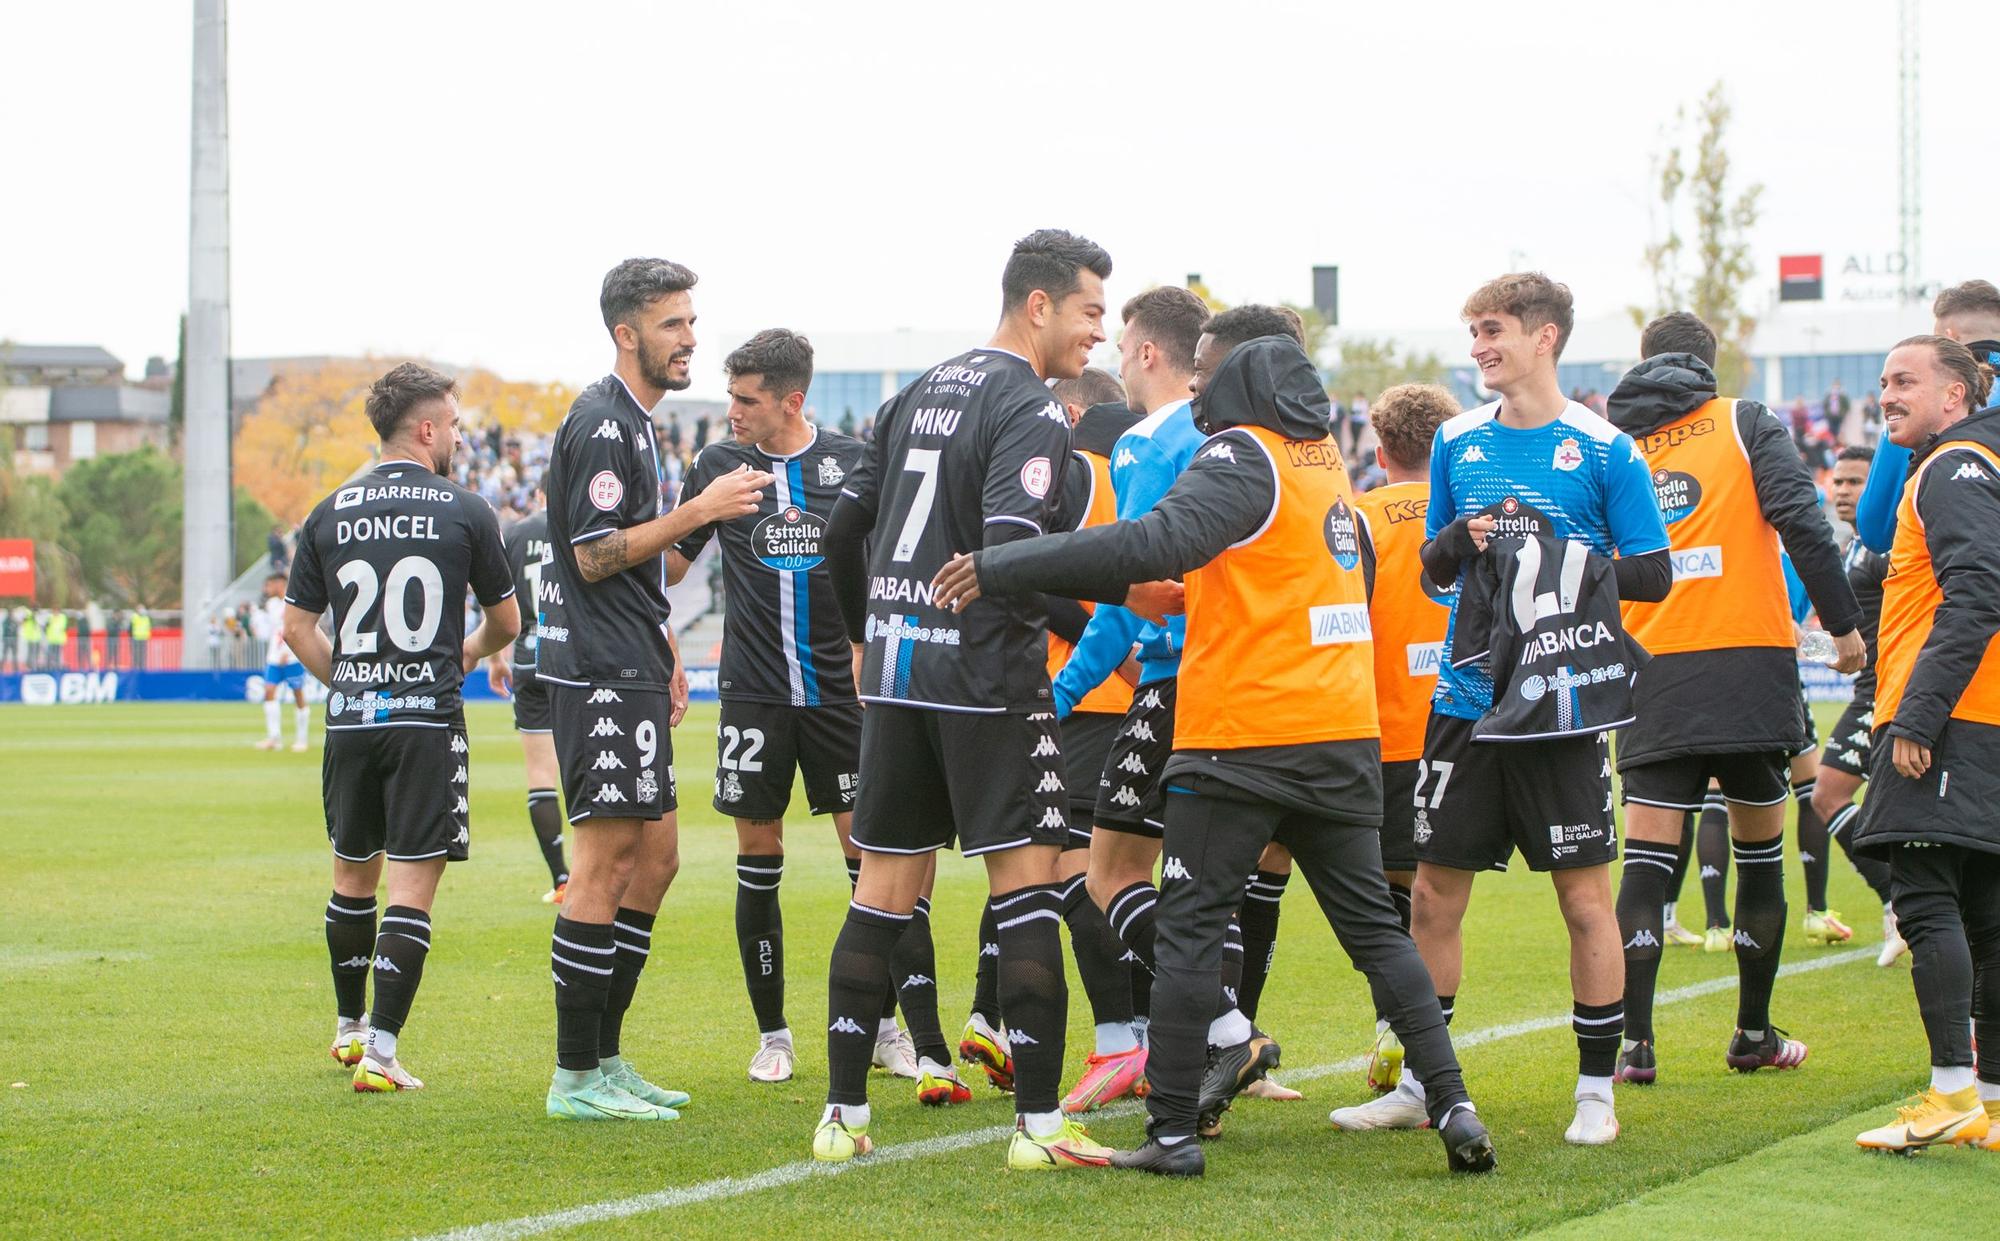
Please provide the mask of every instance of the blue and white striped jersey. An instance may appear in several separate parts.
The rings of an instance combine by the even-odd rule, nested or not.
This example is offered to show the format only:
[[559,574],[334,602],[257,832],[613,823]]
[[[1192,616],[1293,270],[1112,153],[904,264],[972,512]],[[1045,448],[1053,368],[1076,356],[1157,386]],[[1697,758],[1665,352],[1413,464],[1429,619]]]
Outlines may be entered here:
[[724,440],[705,447],[690,470],[680,497],[682,503],[700,494],[715,479],[744,465],[774,475],[755,513],[699,528],[676,544],[677,551],[691,562],[719,531],[726,607],[717,694],[724,700],[811,707],[855,702],[850,647],[835,601],[821,546],[829,514],[862,451],[861,442],[831,430],[817,428],[814,440],[795,454],[777,458],[754,446]]
[[[1447,420],[1434,437],[1431,462],[1431,498],[1426,521],[1427,538],[1433,539],[1452,521],[1486,512],[1497,518],[1496,536],[1544,533],[1585,544],[1603,556],[1636,556],[1666,549],[1669,541],[1648,468],[1630,437],[1582,405],[1571,402],[1554,421],[1531,430],[1508,427],[1499,422],[1497,400]],[[1433,708],[1434,712],[1476,721],[1492,707],[1493,681],[1482,667],[1452,668],[1452,654],[1459,604],[1454,601]]]

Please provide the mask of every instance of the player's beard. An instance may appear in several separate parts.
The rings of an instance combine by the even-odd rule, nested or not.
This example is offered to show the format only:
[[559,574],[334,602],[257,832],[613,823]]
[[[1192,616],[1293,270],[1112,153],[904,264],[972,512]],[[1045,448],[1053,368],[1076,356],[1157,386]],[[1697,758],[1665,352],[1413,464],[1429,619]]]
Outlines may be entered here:
[[637,359],[642,376],[648,384],[666,391],[684,390],[691,385],[691,377],[676,377],[671,370],[671,363],[691,357],[692,350],[666,351],[663,355],[650,352],[642,339],[639,344]]

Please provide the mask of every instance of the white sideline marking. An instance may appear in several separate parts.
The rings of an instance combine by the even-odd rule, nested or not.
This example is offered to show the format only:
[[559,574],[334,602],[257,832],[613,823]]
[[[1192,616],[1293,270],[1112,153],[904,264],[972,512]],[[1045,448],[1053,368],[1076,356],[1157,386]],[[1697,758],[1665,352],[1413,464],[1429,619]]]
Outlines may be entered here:
[[[1005,1138],[1014,1131],[1009,1124],[880,1147],[865,1159],[833,1165],[805,1159],[748,1176],[719,1178],[687,1186],[579,1206],[565,1210],[461,1228],[423,1238],[418,1241],[499,1241],[536,1236],[562,1229],[719,1200],[741,1197],[845,1172],[964,1149]],[[1569,1013],[1494,1026],[1453,1035],[1454,1051],[1537,1032],[1569,1026]],[[1736,976],[1725,975],[1656,994],[1656,1008],[1734,988]],[[1877,948],[1870,946],[1787,964],[1779,970],[1780,977],[1830,968],[1877,954]],[[1286,1079],[1309,1080],[1365,1068],[1368,1056],[1358,1056],[1337,1062],[1284,1071]],[[1125,1103],[1101,1110],[1098,1115],[1111,1119],[1137,1111],[1137,1104]]]

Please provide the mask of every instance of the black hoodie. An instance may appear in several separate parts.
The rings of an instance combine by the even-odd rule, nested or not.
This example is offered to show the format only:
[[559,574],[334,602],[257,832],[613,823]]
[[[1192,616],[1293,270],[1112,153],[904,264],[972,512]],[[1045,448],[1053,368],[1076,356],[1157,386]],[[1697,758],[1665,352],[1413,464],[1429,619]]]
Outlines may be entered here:
[[[1945,844],[2000,855],[2000,820],[1991,809],[2000,799],[2000,727],[1951,715],[1981,670],[1991,642],[2000,631],[2000,543],[1993,536],[2000,519],[2000,484],[1976,457],[1964,453],[1958,466],[1945,461],[1918,474],[1923,463],[1963,442],[2000,453],[2000,404],[1957,422],[1916,453],[1910,468],[1917,528],[1898,531],[1898,547],[1913,532],[1924,544],[1942,599],[1909,674],[1893,719],[1876,732],[1869,791],[1853,842],[1860,851],[1884,852],[1901,843]],[[1907,738],[1931,749],[1931,765],[1922,778],[1908,779],[1894,768],[1892,738]]]
[[[1276,479],[1261,445],[1251,441],[1247,451],[1213,452],[1205,445],[1156,506],[1139,519],[991,547],[973,554],[982,594],[1001,595],[1040,590],[1122,604],[1129,584],[1185,576],[1264,526],[1277,500]],[[1348,823],[1379,825],[1381,809],[1379,743],[1373,739],[1204,753],[1178,751],[1166,770],[1176,784],[1215,780],[1245,794]],[[1248,441],[1230,428],[1256,424],[1292,440],[1317,441],[1329,436],[1331,407],[1316,370],[1296,340],[1282,336],[1258,338],[1232,349],[1197,399],[1194,415],[1216,440]]]
[[[1737,400],[1735,433],[1747,456],[1760,509],[1766,521],[1777,530],[1824,628],[1836,636],[1858,628],[1863,614],[1846,579],[1832,531],[1824,517],[1812,478],[1783,424],[1760,402]],[[1709,366],[1691,353],[1669,353],[1647,358],[1622,377],[1608,400],[1608,420],[1636,441],[1716,398],[1717,383]]]

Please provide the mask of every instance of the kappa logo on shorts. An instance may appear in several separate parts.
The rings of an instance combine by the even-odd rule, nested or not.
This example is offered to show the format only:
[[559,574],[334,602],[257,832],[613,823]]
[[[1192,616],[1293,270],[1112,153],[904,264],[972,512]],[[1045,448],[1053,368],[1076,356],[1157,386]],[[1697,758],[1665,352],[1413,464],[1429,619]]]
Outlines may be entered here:
[[1853,749],[1849,749],[1842,754],[1841,758],[1844,762],[1855,765],[1861,765],[1864,761],[1864,756],[1859,750]]
[[1872,729],[1873,721],[1873,714],[1871,710],[1860,717],[1857,723],[1864,729]]
[[1141,719],[1133,722],[1127,731],[1127,736],[1139,740],[1150,742],[1156,741],[1156,737],[1149,721]]
[[1121,785],[1109,799],[1114,804],[1129,807],[1136,807],[1141,804],[1141,799],[1129,786]]
[[594,705],[608,703],[622,703],[621,696],[607,687],[598,687],[586,700],[587,705]]
[[1847,737],[1848,744],[1858,747],[1868,747],[1871,743],[1871,734],[1867,731],[1858,729]]
[[1046,771],[1034,791],[1039,793],[1063,792],[1063,783],[1053,770]]
[[467,753],[468,749],[465,737],[458,734],[453,734],[450,750],[454,754],[463,754]]
[[1056,717],[1053,712],[1038,712],[1030,714],[1025,718],[1032,722],[1047,722],[1054,721]]
[[840,1016],[833,1021],[828,1028],[829,1033],[838,1033],[858,1035],[868,1033],[861,1025],[852,1018],[847,1016]]
[[1060,750],[1052,736],[1042,735],[1030,753],[1030,757],[1036,758],[1057,756]]
[[1140,755],[1135,751],[1127,753],[1123,760],[1117,765],[1119,769],[1140,776],[1146,776],[1150,774]]
[[600,788],[593,801],[599,803],[612,803],[623,802],[627,800],[620,789],[613,785],[607,784]]
[[1170,856],[1165,859],[1162,870],[1162,880],[1192,880],[1192,875],[1179,857]]
[[608,717],[599,717],[588,735],[594,737],[623,736],[625,732],[618,724]]
[[1157,688],[1152,688],[1147,690],[1137,705],[1143,709],[1155,710],[1163,708],[1163,700]]
[[1642,928],[1623,946],[1627,950],[1662,947],[1659,939],[1653,934],[1649,928]]
[[980,953],[981,957],[991,956],[997,958],[999,955],[999,947],[997,943],[993,942],[982,943]]
[[726,802],[734,803],[741,800],[744,794],[741,783],[735,771],[725,772],[717,787],[717,796]]
[[614,752],[607,750],[601,750],[592,765],[592,770],[623,770],[627,766]]
[[1037,826],[1042,829],[1062,829],[1067,827],[1067,820],[1062,809],[1055,807],[1049,807],[1044,813]]
[[461,826],[453,842],[460,845],[465,845],[469,844],[469,834],[468,830],[465,826]]

